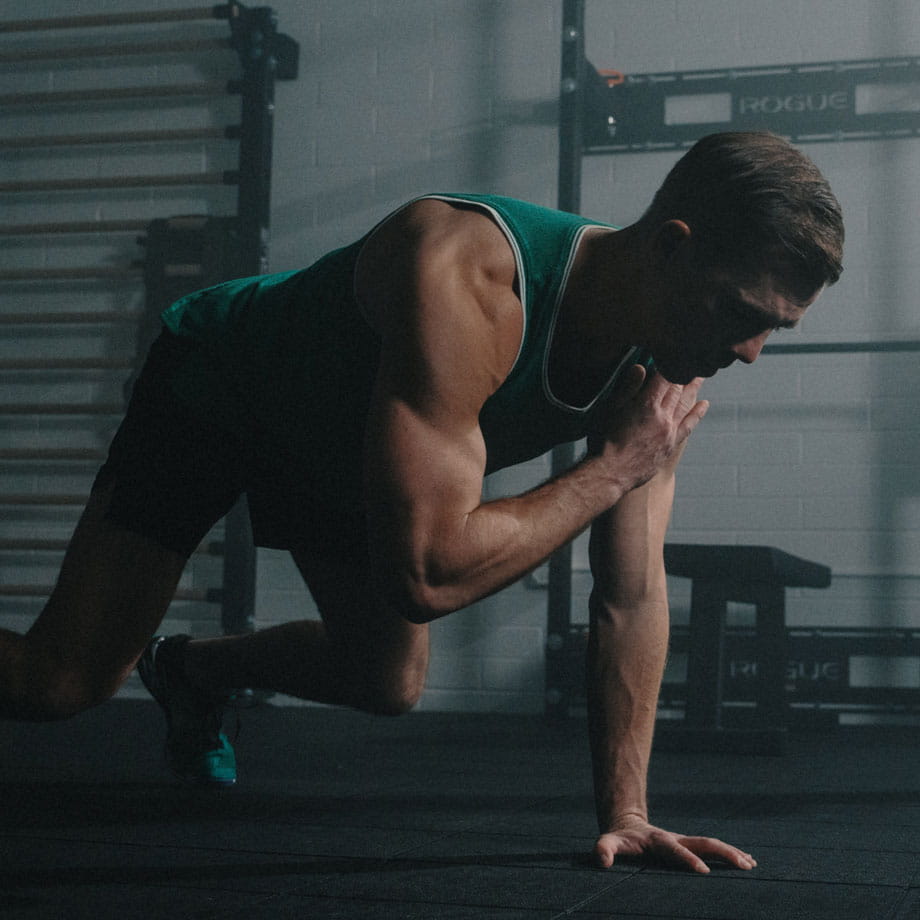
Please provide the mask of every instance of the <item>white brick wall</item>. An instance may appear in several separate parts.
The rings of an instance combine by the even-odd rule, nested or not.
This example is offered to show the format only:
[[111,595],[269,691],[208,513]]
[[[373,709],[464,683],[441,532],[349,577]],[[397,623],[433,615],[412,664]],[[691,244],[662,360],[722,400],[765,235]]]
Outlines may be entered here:
[[[557,96],[560,4],[549,0],[277,0],[280,28],[301,44],[301,78],[278,85],[271,265],[276,271],[300,267],[332,247],[352,240],[400,202],[431,190],[495,191],[553,205],[556,199],[555,100]],[[791,621],[808,624],[917,624],[920,619],[920,473],[917,462],[920,434],[916,398],[920,380],[916,354],[883,356],[766,356],[753,367],[727,370],[705,387],[714,408],[693,438],[681,474],[671,539],[767,543],[828,563],[838,576],[828,592],[791,592]],[[588,0],[588,57],[597,66],[637,72],[920,54],[920,9],[914,0],[655,0]],[[827,174],[845,207],[848,235],[846,274],[789,339],[917,337],[916,203],[920,192],[919,140],[894,142],[815,145],[808,151]],[[542,706],[542,649],[545,594],[526,582],[434,626],[431,677],[423,708],[538,709]],[[583,209],[588,215],[625,224],[640,214],[675,155],[658,153],[585,159]],[[291,562],[281,553],[261,552],[258,620],[263,625],[314,611]],[[108,167],[93,156],[57,157],[3,158],[10,175],[98,173]],[[161,214],[222,209],[220,197],[164,192],[152,197]],[[76,195],[68,206],[71,219],[113,217],[135,206],[128,194],[102,206]],[[548,472],[542,462],[494,478],[487,494],[521,490]],[[94,76],[75,67],[29,71],[38,86],[80,85]],[[46,246],[8,247],[0,265],[34,264],[53,255]],[[48,437],[49,421],[15,420],[9,437],[18,444]],[[95,11],[173,7],[173,0],[112,0],[94,5]],[[67,0],[36,0],[27,13],[37,17],[72,14]],[[49,206],[37,199],[8,211],[7,220],[40,219]],[[146,167],[143,151],[124,150],[118,167],[129,173]],[[60,347],[93,351],[112,344],[78,336]],[[204,149],[182,153],[183,168],[207,168]],[[686,616],[686,585],[674,584],[675,619]],[[23,623],[22,605],[3,604],[4,623]],[[120,125],[157,118],[144,110],[128,112]],[[3,87],[31,89],[28,78],[16,74]],[[70,243],[61,256],[78,262],[86,255]],[[96,442],[95,430],[74,430],[74,440]],[[576,565],[586,564],[584,537],[576,543]],[[59,308],[44,294],[34,308]],[[169,116],[184,123],[190,113],[182,108]],[[11,348],[40,348],[26,337]],[[10,8],[3,17],[26,15]]]

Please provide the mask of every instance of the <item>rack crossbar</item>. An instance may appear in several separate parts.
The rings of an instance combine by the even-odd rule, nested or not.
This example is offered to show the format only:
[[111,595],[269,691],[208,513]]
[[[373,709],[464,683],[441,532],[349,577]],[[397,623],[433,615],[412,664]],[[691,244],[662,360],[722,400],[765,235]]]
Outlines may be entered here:
[[774,344],[766,345],[763,349],[763,354],[791,354],[802,353],[823,354],[880,353],[920,351],[920,340],[881,340],[876,341],[820,343],[802,343]]

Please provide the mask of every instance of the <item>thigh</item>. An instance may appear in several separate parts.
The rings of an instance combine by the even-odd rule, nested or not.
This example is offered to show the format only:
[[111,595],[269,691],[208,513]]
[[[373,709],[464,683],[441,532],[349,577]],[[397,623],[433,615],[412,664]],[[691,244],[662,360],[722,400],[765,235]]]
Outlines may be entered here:
[[397,670],[410,672],[423,681],[429,659],[429,628],[427,624],[413,624],[380,598],[369,577],[370,563],[365,552],[353,552],[346,555],[324,556],[301,545],[291,546],[290,552],[318,607],[330,641],[337,652],[376,675]]
[[131,670],[169,606],[185,564],[184,556],[145,537],[112,523],[105,517],[111,490],[99,489],[93,493],[71,540],[55,588],[47,604],[27,634],[25,643],[36,693],[43,693],[51,686],[72,697],[76,710],[111,696]]

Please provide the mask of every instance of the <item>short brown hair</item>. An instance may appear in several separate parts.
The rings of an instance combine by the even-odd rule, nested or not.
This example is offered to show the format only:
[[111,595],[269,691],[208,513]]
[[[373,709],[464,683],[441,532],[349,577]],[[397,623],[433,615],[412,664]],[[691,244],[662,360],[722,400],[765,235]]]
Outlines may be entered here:
[[689,225],[703,257],[711,267],[739,271],[755,276],[766,271],[778,277],[794,293],[806,298],[826,284],[835,283],[842,271],[844,229],[841,208],[826,179],[807,156],[782,137],[766,132],[732,132],[708,135],[697,142],[671,169],[642,220],[657,222],[680,218]]

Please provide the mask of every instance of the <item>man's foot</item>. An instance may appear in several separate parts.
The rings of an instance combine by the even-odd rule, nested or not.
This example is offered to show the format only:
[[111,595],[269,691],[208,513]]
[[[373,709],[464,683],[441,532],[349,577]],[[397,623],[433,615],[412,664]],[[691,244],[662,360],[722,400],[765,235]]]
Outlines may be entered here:
[[166,753],[169,765],[177,776],[206,785],[227,786],[236,782],[236,762],[234,750],[226,736],[221,730],[223,705],[195,689],[185,676],[182,664],[184,647],[191,637],[181,635],[169,637],[155,637],[148,645],[138,663],[137,668],[144,685],[163,710],[167,721]]

